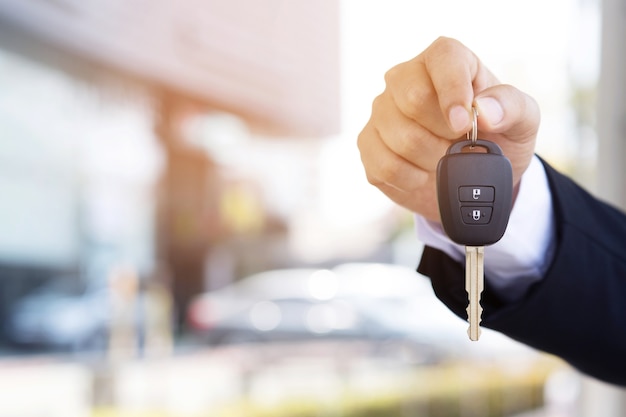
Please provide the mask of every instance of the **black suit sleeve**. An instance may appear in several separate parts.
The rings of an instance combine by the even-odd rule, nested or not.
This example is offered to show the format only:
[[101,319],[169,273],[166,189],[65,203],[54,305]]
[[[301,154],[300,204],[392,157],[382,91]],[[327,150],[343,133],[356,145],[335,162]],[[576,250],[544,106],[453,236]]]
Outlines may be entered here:
[[[483,295],[483,325],[501,332],[516,340],[543,351],[559,356],[586,374],[611,383],[626,386],[626,215],[593,197],[572,181],[544,163],[553,197],[557,237],[555,258],[542,280],[530,287],[522,300],[509,304],[502,301],[489,285],[488,278]],[[467,298],[464,288],[464,266],[440,251],[426,247],[418,271],[430,277],[436,294],[456,314],[464,318]]]

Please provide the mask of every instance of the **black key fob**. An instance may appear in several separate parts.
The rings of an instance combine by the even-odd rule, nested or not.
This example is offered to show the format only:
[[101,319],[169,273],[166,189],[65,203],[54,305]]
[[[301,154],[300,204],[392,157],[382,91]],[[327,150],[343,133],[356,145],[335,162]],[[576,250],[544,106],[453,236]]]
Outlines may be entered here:
[[[454,242],[465,245],[479,246],[492,244],[500,240],[506,229],[512,206],[513,183],[511,162],[503,155],[501,148],[495,143],[487,140],[478,139],[474,141],[460,140],[453,143],[439,162],[437,169],[437,189],[440,214],[443,227],[446,233]],[[476,147],[487,152],[477,152]]]

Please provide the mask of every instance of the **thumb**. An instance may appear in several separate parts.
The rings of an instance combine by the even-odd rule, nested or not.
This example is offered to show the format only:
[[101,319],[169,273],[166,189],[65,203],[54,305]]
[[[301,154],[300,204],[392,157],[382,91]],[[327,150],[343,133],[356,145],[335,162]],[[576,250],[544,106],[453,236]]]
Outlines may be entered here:
[[540,121],[540,110],[534,99],[517,89],[509,85],[497,85],[481,91],[475,96],[474,103],[479,114],[477,121],[480,134],[486,139],[492,140],[498,143],[506,156],[510,159],[513,169],[514,184],[519,184],[520,179],[530,163],[534,152],[535,143]]
[[510,85],[498,85],[483,90],[475,97],[474,102],[479,115],[478,122],[478,128],[483,134],[500,136],[515,142],[530,142],[534,141],[539,127],[540,119],[539,107],[533,98]]

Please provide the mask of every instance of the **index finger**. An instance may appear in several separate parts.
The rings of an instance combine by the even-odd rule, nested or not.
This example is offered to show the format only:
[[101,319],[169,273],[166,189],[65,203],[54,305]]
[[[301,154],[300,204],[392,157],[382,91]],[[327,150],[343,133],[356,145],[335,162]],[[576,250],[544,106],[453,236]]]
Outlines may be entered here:
[[469,49],[459,41],[447,38],[439,38],[420,55],[438,98],[440,110],[445,117],[450,129],[456,134],[461,134],[467,131],[471,125],[471,108],[475,94],[490,86],[498,83],[497,79],[484,67],[478,57]]

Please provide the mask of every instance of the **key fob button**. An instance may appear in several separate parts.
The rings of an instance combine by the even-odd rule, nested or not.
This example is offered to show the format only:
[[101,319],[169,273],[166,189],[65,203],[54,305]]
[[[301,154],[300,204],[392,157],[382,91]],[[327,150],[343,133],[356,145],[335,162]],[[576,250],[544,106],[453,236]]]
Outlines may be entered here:
[[492,212],[492,207],[480,206],[475,207],[469,206],[462,206],[461,209],[462,218],[464,223],[470,225],[482,225],[490,223]]
[[463,186],[459,188],[459,200],[462,202],[493,202],[495,192],[494,187],[486,186]]

